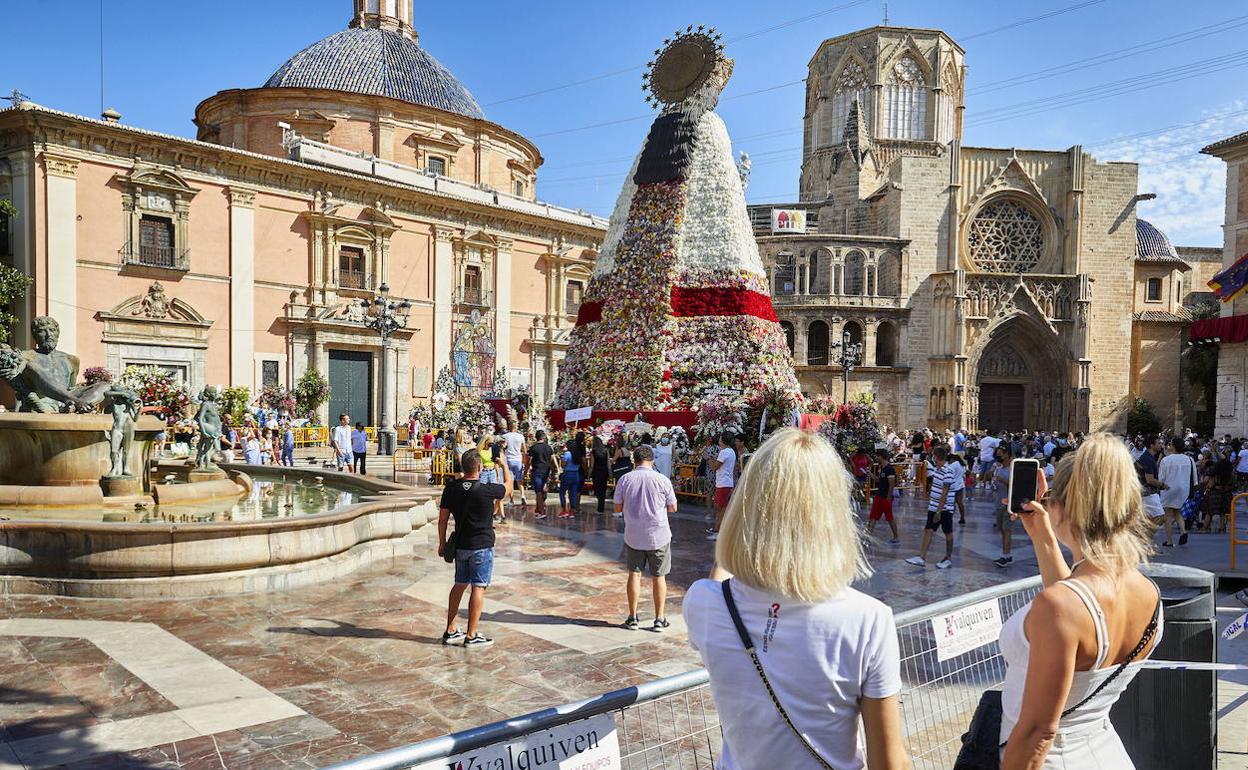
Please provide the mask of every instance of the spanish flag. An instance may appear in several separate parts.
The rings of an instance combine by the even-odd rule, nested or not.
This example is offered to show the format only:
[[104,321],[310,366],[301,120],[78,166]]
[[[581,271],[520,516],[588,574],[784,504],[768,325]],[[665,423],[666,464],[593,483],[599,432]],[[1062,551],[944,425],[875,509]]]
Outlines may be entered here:
[[1215,296],[1223,302],[1228,302],[1232,300],[1248,286],[1248,252],[1230,266],[1218,273],[1209,280],[1207,285],[1213,289]]

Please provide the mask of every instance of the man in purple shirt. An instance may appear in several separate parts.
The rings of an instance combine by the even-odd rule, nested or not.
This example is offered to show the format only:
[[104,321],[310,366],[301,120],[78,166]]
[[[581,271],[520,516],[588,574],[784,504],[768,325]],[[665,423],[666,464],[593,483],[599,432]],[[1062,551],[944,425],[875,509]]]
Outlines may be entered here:
[[676,511],[677,501],[671,480],[653,469],[653,449],[645,444],[633,451],[634,469],[617,480],[613,499],[616,512],[624,515],[625,554],[628,572],[627,591],[629,614],[622,627],[632,630],[639,628],[638,608],[642,570],[648,569],[652,579],[652,592],[655,614],[652,630],[658,632],[670,626],[664,614],[666,595],[666,578],[671,566],[671,531],[667,515]]

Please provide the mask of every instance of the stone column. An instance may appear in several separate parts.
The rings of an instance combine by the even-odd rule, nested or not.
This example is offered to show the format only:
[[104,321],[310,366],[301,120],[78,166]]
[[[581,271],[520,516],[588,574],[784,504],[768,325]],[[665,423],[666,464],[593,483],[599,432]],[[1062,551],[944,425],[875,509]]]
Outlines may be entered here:
[[872,367],[877,365],[876,360],[876,336],[879,323],[878,319],[872,318],[864,319],[863,328],[863,341],[862,366]]
[[77,241],[76,172],[79,162],[76,158],[57,156],[44,152],[43,156],[46,184],[47,268],[45,279],[46,313],[54,318],[60,325],[60,338],[59,349],[72,355],[78,351],[77,318]]
[[[255,235],[254,218],[255,190],[230,186],[230,229],[229,233],[230,265],[230,300],[229,304],[230,346],[230,361],[229,378],[231,386],[255,387],[254,341],[255,337]],[[328,370],[320,370],[327,375]]]
[[455,276],[453,272],[453,244],[454,230],[445,227],[434,225],[433,280],[433,363],[431,369],[432,382],[436,382],[436,378],[444,366],[450,366],[451,327],[451,317]]
[[794,352],[795,364],[800,365],[807,365],[808,361],[807,355],[808,339],[808,327],[810,320],[806,318],[793,319],[794,329]]
[[504,367],[508,369],[508,375],[510,380],[511,354],[512,264],[512,254],[513,242],[509,240],[500,240],[495,259],[495,328],[496,368]]
[[[34,276],[33,232],[34,212],[32,163],[25,152],[8,156],[11,178],[11,191],[12,201],[18,212],[18,216],[10,221],[11,239],[14,267],[29,276]],[[26,296],[14,301],[14,312],[17,317],[14,332],[14,345],[19,349],[27,349],[33,346],[30,334],[30,322],[36,314],[34,304],[35,291],[28,291]]]

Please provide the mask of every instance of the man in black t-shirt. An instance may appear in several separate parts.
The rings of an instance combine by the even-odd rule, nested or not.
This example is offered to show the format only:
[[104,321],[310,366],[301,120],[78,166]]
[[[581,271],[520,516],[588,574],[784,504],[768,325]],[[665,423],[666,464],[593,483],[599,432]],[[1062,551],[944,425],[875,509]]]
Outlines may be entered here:
[[[495,540],[493,512],[495,504],[507,495],[508,474],[506,464],[498,464],[502,474],[501,483],[480,483],[482,460],[477,450],[470,450],[462,456],[463,478],[451,480],[444,489],[439,508],[438,535],[438,555],[443,556],[448,548],[454,548],[455,580],[449,596],[446,629],[441,639],[444,645],[462,641],[464,647],[486,647],[494,641],[478,633],[478,626],[483,606],[485,589],[491,583]],[[463,593],[471,587],[467,636],[455,626]],[[455,521],[454,544],[447,543],[447,525],[452,515]]]
[[546,504],[546,485],[550,479],[554,452],[552,447],[547,443],[545,431],[540,430],[535,433],[536,443],[528,448],[524,470],[529,475],[536,498],[535,511],[535,518],[542,519],[547,517]]

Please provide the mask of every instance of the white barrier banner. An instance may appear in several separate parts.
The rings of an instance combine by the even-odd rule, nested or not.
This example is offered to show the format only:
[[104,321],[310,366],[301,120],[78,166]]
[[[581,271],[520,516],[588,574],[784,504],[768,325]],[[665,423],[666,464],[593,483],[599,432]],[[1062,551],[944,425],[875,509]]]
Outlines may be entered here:
[[1234,620],[1225,628],[1222,634],[1222,640],[1227,641],[1234,639],[1241,635],[1244,631],[1246,626],[1248,626],[1248,613],[1245,613]]
[[1000,635],[1002,624],[997,599],[987,601],[966,607],[931,619],[933,633],[936,644],[938,661],[944,661],[958,656],[997,640]]
[[603,770],[620,767],[621,762],[617,733],[612,715],[606,714],[533,733],[505,743],[499,743],[443,759],[420,764],[411,770]]

